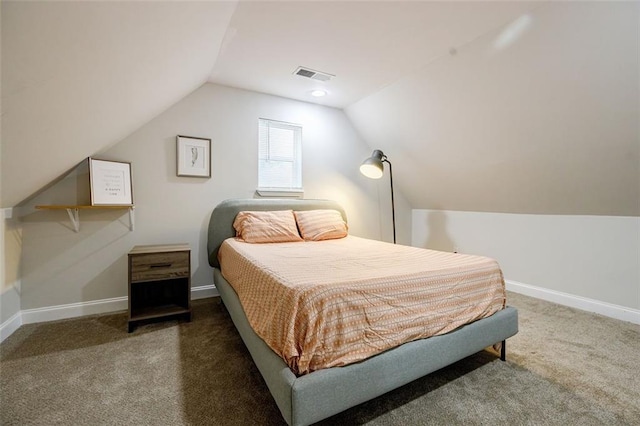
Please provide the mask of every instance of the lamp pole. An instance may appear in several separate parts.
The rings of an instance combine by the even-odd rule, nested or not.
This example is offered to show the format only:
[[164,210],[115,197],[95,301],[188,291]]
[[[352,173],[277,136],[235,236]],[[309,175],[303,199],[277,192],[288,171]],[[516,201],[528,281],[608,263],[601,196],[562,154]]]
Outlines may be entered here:
[[381,150],[375,149],[372,155],[363,162],[360,167],[360,172],[367,177],[373,179],[378,179],[382,177],[384,173],[384,167],[383,163],[385,162],[389,165],[390,175],[391,196],[393,231],[393,241],[396,245],[395,207],[393,181],[392,165],[385,154]]
[[389,164],[390,176],[391,197],[392,211],[393,233],[393,241],[395,245],[396,243],[396,234],[395,213],[394,192],[393,183],[392,164],[384,154],[383,161]]

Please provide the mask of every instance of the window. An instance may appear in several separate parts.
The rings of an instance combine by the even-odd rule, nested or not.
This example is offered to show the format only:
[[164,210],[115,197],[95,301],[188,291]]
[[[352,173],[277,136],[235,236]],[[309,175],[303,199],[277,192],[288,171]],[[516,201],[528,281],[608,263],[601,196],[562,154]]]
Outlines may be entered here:
[[267,192],[291,192],[300,193],[302,189],[301,150],[302,146],[302,127],[299,125],[264,119],[259,119],[259,142],[258,191],[260,195]]

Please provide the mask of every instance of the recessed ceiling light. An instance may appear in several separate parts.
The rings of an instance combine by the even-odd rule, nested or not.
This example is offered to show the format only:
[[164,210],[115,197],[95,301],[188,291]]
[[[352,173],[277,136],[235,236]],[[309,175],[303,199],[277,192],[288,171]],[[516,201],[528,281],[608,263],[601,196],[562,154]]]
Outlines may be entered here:
[[313,90],[312,92],[311,90],[311,95],[315,97],[322,97],[327,95],[327,92],[323,90]]

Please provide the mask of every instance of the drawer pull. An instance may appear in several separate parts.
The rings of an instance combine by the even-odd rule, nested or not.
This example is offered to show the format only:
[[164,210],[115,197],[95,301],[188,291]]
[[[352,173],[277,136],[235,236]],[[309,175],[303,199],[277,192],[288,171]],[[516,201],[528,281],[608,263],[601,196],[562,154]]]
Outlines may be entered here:
[[157,264],[152,264],[148,266],[151,268],[166,268],[171,267],[172,263],[159,263]]

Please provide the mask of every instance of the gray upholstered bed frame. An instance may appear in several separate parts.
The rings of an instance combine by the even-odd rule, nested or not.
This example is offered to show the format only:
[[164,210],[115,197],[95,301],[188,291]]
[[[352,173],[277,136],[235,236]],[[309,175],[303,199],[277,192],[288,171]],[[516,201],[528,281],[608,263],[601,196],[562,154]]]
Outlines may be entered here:
[[[508,307],[489,317],[464,326],[447,334],[407,343],[358,363],[316,371],[300,377],[295,376],[281,358],[273,352],[253,330],[249,324],[236,293],[221,274],[217,257],[218,249],[224,239],[234,236],[233,221],[237,213],[244,210],[286,210],[337,209],[346,218],[344,211],[337,203],[327,200],[314,200],[236,199],[222,202],[214,210],[211,216],[208,232],[208,244],[209,262],[214,268],[214,282],[235,325],[287,423],[291,425],[309,425],[376,397],[464,358],[498,342],[503,342],[518,332],[518,320],[516,308]],[[505,355],[503,343],[502,360]]]

